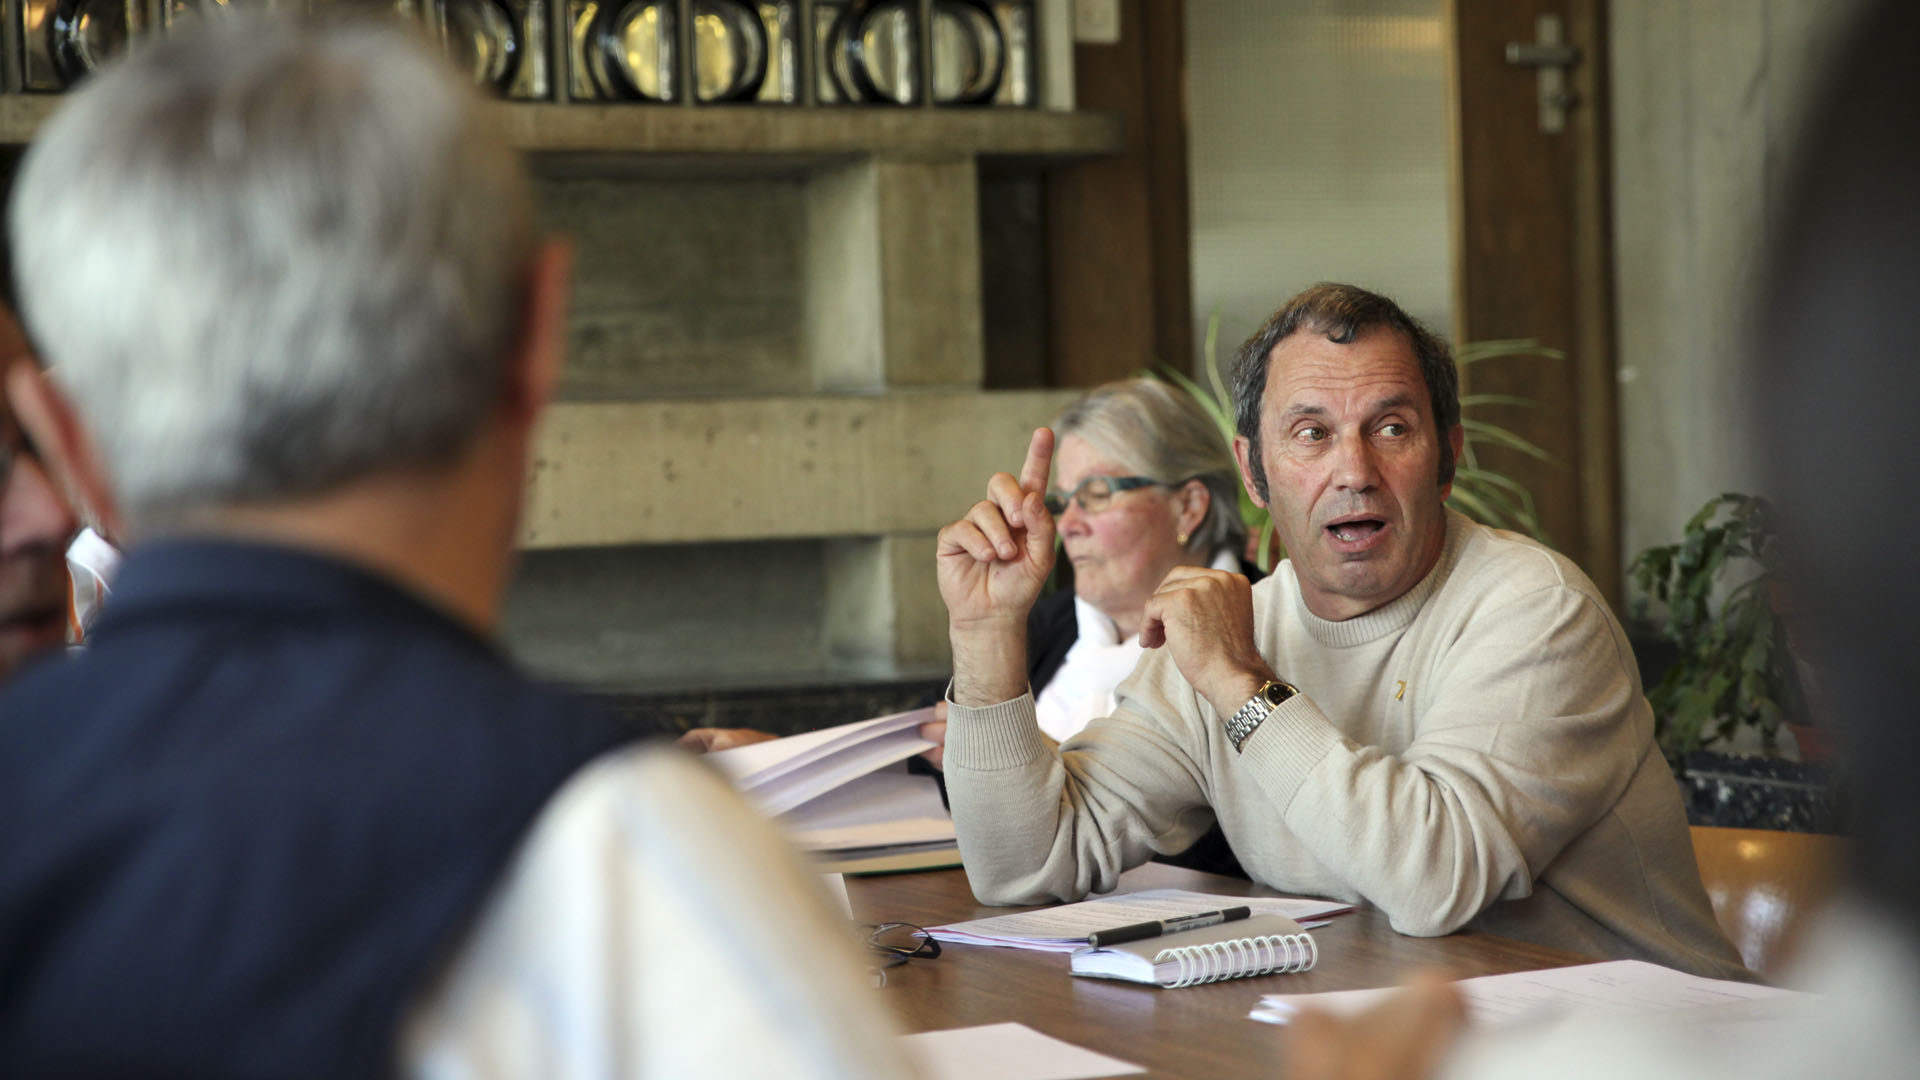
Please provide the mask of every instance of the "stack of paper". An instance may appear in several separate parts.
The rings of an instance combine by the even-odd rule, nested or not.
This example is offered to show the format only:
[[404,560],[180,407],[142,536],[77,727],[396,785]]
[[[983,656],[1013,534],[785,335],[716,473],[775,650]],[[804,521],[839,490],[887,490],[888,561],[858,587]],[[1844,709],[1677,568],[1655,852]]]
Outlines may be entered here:
[[[1693,1022],[1734,1022],[1766,1018],[1807,1007],[1814,995],[1760,985],[1699,977],[1646,962],[1626,960],[1472,978],[1456,983],[1467,1001],[1470,1018],[1480,1024],[1497,1025],[1561,1014],[1602,1015],[1654,1015]],[[1263,996],[1250,1017],[1270,1023],[1285,1024],[1307,1006],[1347,1018],[1375,1006],[1395,992],[1395,988]]]
[[954,826],[932,777],[908,773],[905,760],[936,745],[918,736],[917,725],[933,720],[931,708],[854,723],[709,754],[707,759],[731,779],[749,801],[787,828],[798,846],[820,855],[829,871],[860,873],[959,865]]
[[1070,952],[1087,947],[1088,934],[1116,927],[1242,906],[1250,908],[1253,915],[1281,915],[1311,927],[1326,923],[1308,921],[1351,911],[1353,906],[1344,902],[1287,897],[1247,897],[1207,894],[1176,889],[1158,889],[1112,895],[1077,903],[927,928],[933,937],[946,942],[1060,952]]

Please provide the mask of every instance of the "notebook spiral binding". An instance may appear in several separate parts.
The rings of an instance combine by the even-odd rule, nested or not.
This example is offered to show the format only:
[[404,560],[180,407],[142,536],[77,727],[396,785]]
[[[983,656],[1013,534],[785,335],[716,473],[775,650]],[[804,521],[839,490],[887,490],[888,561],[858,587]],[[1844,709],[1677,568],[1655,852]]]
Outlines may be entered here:
[[1317,961],[1317,945],[1309,933],[1260,936],[1164,950],[1156,955],[1155,964],[1176,962],[1178,966],[1174,981],[1164,984],[1170,989],[1235,978],[1269,974],[1302,972],[1311,969]]

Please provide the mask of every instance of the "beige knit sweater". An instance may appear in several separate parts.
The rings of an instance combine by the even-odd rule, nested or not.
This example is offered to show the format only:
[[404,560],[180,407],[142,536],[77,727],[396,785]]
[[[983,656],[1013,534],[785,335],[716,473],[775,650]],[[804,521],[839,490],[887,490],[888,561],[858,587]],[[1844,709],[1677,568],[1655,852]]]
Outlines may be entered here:
[[1215,711],[1185,682],[1165,650],[1151,651],[1117,691],[1118,712],[1053,750],[1035,726],[1032,695],[978,710],[953,705],[944,760],[965,868],[977,896],[988,903],[1034,903],[1111,890],[1123,870],[1191,844],[1216,818],[1250,876],[1276,889],[1373,903],[1405,934],[1440,935],[1467,925],[1601,958],[1641,958],[1712,977],[1750,977],[1716,924],[1698,875],[1679,795],[1653,740],[1653,722],[1624,633],[1586,577],[1568,560],[1524,538],[1482,527],[1450,512],[1445,548],[1436,568],[1409,593],[1371,613],[1334,623],[1308,613],[1289,563],[1254,588],[1255,635],[1263,656],[1302,693],[1276,710],[1236,754]]

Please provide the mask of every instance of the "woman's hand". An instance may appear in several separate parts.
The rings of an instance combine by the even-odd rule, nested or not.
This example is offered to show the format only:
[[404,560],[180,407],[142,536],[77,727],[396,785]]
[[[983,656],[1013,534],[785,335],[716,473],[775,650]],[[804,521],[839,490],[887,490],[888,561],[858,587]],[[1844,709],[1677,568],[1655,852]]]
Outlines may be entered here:
[[922,752],[920,756],[924,758],[936,769],[943,769],[944,740],[946,735],[948,708],[947,702],[943,699],[933,706],[934,721],[919,725],[918,734],[923,738],[938,744],[933,748]]
[[687,731],[676,740],[677,745],[692,752],[701,754],[726,750],[776,739],[777,735],[752,729],[695,728]]

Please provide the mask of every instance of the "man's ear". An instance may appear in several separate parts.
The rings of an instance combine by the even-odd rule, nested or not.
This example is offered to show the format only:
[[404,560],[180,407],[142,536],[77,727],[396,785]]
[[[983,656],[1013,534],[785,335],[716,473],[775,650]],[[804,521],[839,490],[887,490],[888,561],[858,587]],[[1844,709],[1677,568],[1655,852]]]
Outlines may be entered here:
[[18,424],[39,453],[49,473],[79,511],[110,542],[123,546],[125,534],[117,503],[98,454],[76,411],[45,373],[32,360],[20,359],[11,364],[5,372],[5,390]]
[[[1455,469],[1459,467],[1464,448],[1464,425],[1456,424],[1449,431],[1447,436]],[[1450,476],[1447,481],[1441,485],[1441,496],[1443,501],[1449,497],[1452,489],[1452,480]]]
[[1246,436],[1236,435],[1233,440],[1233,449],[1243,485],[1254,505],[1262,509],[1267,509],[1267,501],[1254,480],[1254,470],[1257,466],[1252,460],[1252,452],[1250,440]]
[[514,418],[529,424],[554,397],[564,362],[567,311],[574,249],[568,241],[556,239],[543,242],[528,266],[521,301],[522,307],[521,330],[508,370],[506,407]]

